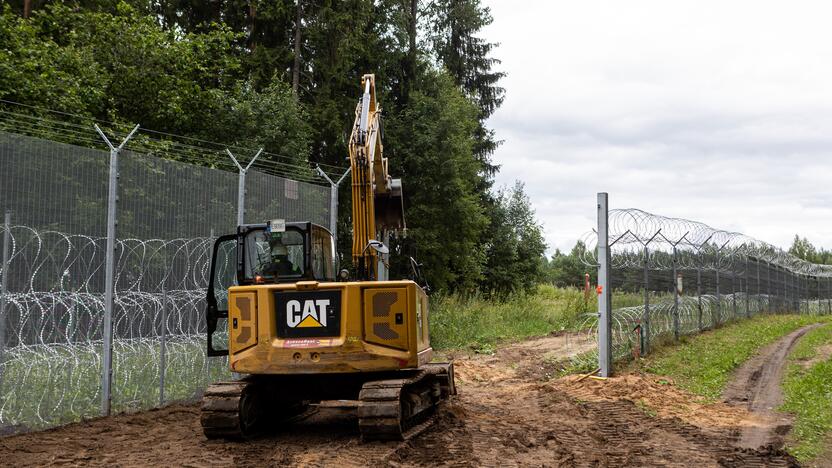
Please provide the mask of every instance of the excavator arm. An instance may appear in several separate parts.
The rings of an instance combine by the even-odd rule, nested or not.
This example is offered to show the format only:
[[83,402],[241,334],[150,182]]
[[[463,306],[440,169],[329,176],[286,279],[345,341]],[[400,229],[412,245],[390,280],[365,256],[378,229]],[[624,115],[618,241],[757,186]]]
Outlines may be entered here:
[[352,206],[353,240],[352,252],[354,264],[358,267],[359,276],[364,279],[379,280],[378,251],[370,245],[372,241],[386,240],[388,233],[406,229],[403,213],[402,188],[401,179],[394,179],[389,175],[387,158],[383,156],[381,109],[376,99],[376,90],[373,73],[362,76],[363,94],[356,108],[356,116],[349,142],[349,153],[352,172]]

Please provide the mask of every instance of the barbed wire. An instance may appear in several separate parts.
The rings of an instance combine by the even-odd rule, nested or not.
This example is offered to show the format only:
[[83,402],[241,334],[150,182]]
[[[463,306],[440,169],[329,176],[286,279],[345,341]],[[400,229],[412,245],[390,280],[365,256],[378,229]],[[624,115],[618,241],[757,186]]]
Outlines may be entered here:
[[[99,409],[99,392],[104,308],[103,277],[106,237],[72,235],[50,230],[40,230],[14,224],[9,230],[10,256],[7,267],[0,264],[0,277],[4,277],[9,291],[4,295],[5,345],[0,367],[0,427],[12,427],[21,430],[40,428],[95,415]],[[161,240],[119,239],[116,243],[116,290],[113,314],[115,397],[114,407],[121,410],[153,407],[158,404],[161,342],[163,335],[166,342],[167,364],[165,369],[167,401],[190,398],[200,393],[210,381],[229,377],[224,360],[208,360],[205,356],[205,289],[208,282],[212,237]],[[6,234],[0,224],[0,240]]]
[[[0,130],[99,149],[107,149],[105,143],[93,132],[93,125],[97,124],[116,139],[124,138],[132,129],[133,125],[99,120],[86,116],[57,111],[0,99]],[[141,128],[128,144],[127,149],[149,155],[235,172],[237,168],[224,151],[227,149],[233,152],[242,165],[247,165],[258,151],[258,148],[229,144],[225,144],[148,129]],[[268,174],[281,176],[318,184],[329,184],[315,172],[311,164],[298,162],[298,157],[263,151],[260,157],[252,164],[252,168]],[[347,168],[323,163],[315,163],[326,172],[333,174],[342,174]],[[26,111],[35,111],[55,118],[31,114]]]
[[[609,236],[613,268],[631,268],[642,267],[646,260],[652,270],[668,270],[674,268],[672,252],[676,249],[676,268],[723,270],[730,267],[733,263],[747,259],[783,268],[794,274],[815,277],[832,277],[832,265],[815,264],[799,258],[775,246],[741,233],[716,229],[697,221],[656,215],[639,209],[630,208],[609,210]],[[597,234],[593,231],[585,234],[581,239],[587,245],[582,261],[589,266],[597,265]],[[646,251],[651,253],[645,257]]]

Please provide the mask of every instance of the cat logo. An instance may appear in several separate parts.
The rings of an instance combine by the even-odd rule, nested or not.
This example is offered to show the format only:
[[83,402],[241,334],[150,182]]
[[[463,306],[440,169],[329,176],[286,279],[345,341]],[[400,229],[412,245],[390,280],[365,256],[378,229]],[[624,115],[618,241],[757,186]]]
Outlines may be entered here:
[[277,334],[279,338],[286,339],[332,337],[340,335],[341,321],[341,290],[319,290],[317,291],[276,291],[274,296]]
[[318,327],[327,328],[327,309],[330,304],[330,300],[326,299],[304,300],[302,304],[301,301],[292,299],[286,302],[286,324],[291,328],[305,328]]

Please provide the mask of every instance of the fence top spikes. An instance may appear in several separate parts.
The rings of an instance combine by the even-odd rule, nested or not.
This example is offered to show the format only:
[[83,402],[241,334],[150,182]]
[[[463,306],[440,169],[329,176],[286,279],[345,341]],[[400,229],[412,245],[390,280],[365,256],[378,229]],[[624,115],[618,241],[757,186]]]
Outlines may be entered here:
[[126,136],[118,147],[115,147],[100,128],[97,124],[94,124],[94,127],[99,134],[110,149],[112,151],[120,151],[124,146],[132,137],[136,133],[140,127],[138,124],[132,129],[130,133]]

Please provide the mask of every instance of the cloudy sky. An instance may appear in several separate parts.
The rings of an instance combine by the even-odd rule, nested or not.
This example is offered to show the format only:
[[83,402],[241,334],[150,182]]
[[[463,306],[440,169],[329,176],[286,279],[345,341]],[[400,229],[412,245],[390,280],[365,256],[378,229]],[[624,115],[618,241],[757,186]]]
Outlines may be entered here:
[[832,246],[832,2],[707,1],[605,1],[483,0],[492,10],[495,22],[484,32],[488,40],[501,43],[495,54],[508,75],[502,83],[507,90],[505,102],[489,122],[504,143],[495,153],[495,162],[502,165],[498,185],[523,180],[544,228],[550,248],[570,249],[577,238],[595,225],[595,193],[607,190],[612,208],[636,207],[655,213],[698,220],[719,228],[738,231],[786,248],[797,232],[819,246]]

